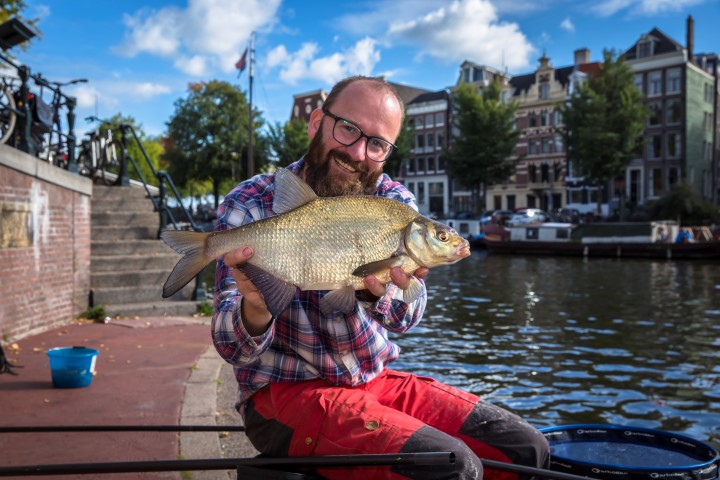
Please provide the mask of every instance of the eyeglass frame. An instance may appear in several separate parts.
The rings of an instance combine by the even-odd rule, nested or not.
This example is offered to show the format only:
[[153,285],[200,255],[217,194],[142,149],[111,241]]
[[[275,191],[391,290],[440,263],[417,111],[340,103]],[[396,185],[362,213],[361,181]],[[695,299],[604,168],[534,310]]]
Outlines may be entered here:
[[[342,117],[340,117],[330,112],[327,109],[323,108],[321,110],[324,115],[333,119],[334,123],[332,129],[332,133],[333,139],[342,145],[347,146],[352,146],[364,137],[366,140],[365,157],[376,163],[385,163],[389,158],[397,149],[398,147],[394,144],[381,137],[375,136],[370,136],[364,133],[362,129],[354,123]],[[336,138],[335,133],[335,128],[339,120],[351,125],[359,131],[360,135],[357,139],[350,143],[346,144]],[[383,160],[376,160],[370,157],[367,150],[369,142],[374,139],[378,139],[390,145],[390,149],[386,156]]]

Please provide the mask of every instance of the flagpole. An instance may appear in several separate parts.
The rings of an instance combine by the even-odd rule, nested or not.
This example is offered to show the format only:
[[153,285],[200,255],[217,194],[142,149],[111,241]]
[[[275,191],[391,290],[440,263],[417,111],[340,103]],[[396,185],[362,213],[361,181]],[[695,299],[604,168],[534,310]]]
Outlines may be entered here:
[[253,118],[252,107],[254,64],[254,52],[253,37],[255,32],[253,31],[250,36],[249,61],[249,108],[248,131],[248,178],[254,177],[253,139]]

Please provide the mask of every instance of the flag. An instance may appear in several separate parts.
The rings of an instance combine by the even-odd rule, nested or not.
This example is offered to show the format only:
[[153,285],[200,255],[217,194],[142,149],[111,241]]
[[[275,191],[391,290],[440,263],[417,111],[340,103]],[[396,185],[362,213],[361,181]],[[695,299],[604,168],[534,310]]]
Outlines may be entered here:
[[246,48],[241,57],[235,64],[235,67],[239,70],[238,77],[238,79],[244,70],[245,70],[246,66],[246,60],[248,49]]

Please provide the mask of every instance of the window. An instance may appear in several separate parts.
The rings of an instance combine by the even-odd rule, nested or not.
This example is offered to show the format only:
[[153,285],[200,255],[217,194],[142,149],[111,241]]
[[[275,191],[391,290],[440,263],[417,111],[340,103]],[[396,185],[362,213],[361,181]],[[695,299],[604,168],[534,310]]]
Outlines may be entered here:
[[541,180],[544,184],[545,183],[549,182],[549,168],[548,164],[544,163],[541,166]]
[[515,210],[516,206],[516,199],[515,195],[507,195],[507,209],[511,210]]
[[674,68],[668,70],[666,74],[666,94],[679,93],[681,90],[681,72],[679,68]]
[[670,158],[676,158],[680,157],[681,149],[681,137],[680,133],[669,133],[667,136],[667,156]]
[[528,154],[535,154],[537,153],[537,149],[535,139],[530,139],[528,142]]
[[550,123],[550,115],[548,111],[544,110],[542,110],[540,116],[541,122],[541,126],[548,126]]
[[442,156],[441,156],[437,158],[437,168],[438,172],[444,171],[445,169],[444,164],[444,160]]
[[424,118],[421,116],[419,116],[415,118],[415,125],[416,129],[420,129],[424,128]]
[[543,137],[541,140],[541,153],[546,154],[550,153],[550,138],[548,137]]
[[668,186],[669,188],[676,184],[680,178],[680,171],[679,167],[672,167],[668,169]]
[[501,202],[502,197],[498,195],[494,195],[496,196],[493,196],[493,206],[494,210],[498,210],[502,208],[502,200]]
[[409,182],[408,184],[407,182],[407,187],[410,192],[414,194],[415,190],[415,186],[414,182]]
[[650,137],[650,141],[647,144],[647,158],[654,159],[661,158],[662,154],[662,135],[654,135]]
[[634,84],[637,89],[640,93],[644,95],[643,76],[642,74],[635,74],[634,79]]
[[434,116],[433,114],[429,114],[425,116],[425,127],[433,127],[434,125]]
[[562,135],[558,134],[557,133],[554,137],[554,150],[557,154],[558,153],[563,151],[563,139]]
[[556,239],[568,239],[569,237],[569,230],[567,229],[557,229],[556,232]]
[[562,115],[560,111],[559,110],[555,110],[554,113],[554,125],[558,125],[562,124]]
[[435,125],[438,126],[443,126],[445,123],[445,117],[444,113],[436,113],[435,116]]
[[410,174],[414,173],[415,171],[415,159],[412,158],[408,160],[407,165],[407,173]]
[[[558,162],[553,165],[553,173],[554,181],[562,181],[562,167],[561,163]],[[559,201],[558,204],[559,206]]]
[[427,147],[431,150],[433,150],[435,145],[435,134],[433,133],[428,133],[427,136]]
[[653,55],[654,47],[654,42],[651,40],[647,40],[638,43],[637,46],[636,56],[639,58],[651,56]]
[[417,164],[418,173],[422,173],[426,171],[426,159],[425,157],[421,157],[417,159],[418,166]]
[[535,183],[537,179],[537,167],[534,165],[530,165],[528,168],[528,174],[529,182],[531,183]]
[[665,122],[668,124],[677,124],[681,122],[681,104],[680,99],[671,99],[666,102],[666,117]]
[[425,202],[425,184],[421,182],[420,181],[417,185],[417,196],[418,204],[424,204]]
[[538,228],[536,227],[528,227],[530,228],[526,228],[526,239],[538,239]]
[[425,137],[424,134],[420,134],[416,136],[416,146],[419,150],[420,149],[424,148],[425,144],[424,146]]
[[435,170],[435,157],[427,157],[427,171],[430,172],[434,172]]
[[662,172],[662,168],[653,168],[650,173],[651,173],[650,185],[651,189],[649,193],[650,196],[660,196],[663,190]]
[[660,71],[656,71],[650,73],[648,77],[648,96],[657,96],[662,94],[662,74]]
[[442,148],[444,145],[444,137],[442,133],[438,132],[436,134],[436,149],[442,149]]
[[653,102],[648,104],[650,112],[648,119],[648,126],[658,126],[662,124],[662,102]]
[[537,116],[534,112],[530,114],[529,115],[529,127],[536,127],[538,122],[537,120]]
[[548,99],[550,96],[550,87],[549,83],[541,83],[539,87],[539,99]]

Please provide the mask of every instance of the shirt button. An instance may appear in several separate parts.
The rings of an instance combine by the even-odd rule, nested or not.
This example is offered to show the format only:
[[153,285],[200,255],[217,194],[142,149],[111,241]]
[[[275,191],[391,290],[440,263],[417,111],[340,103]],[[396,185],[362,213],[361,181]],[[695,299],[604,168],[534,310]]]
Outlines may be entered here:
[[379,428],[379,424],[377,421],[371,420],[372,421],[368,421],[365,425],[365,428],[370,431],[373,431]]
[[310,445],[313,441],[311,437],[306,437],[305,439],[305,443],[306,445]]
[[342,356],[344,356],[348,354],[348,350],[343,350],[339,352]]

